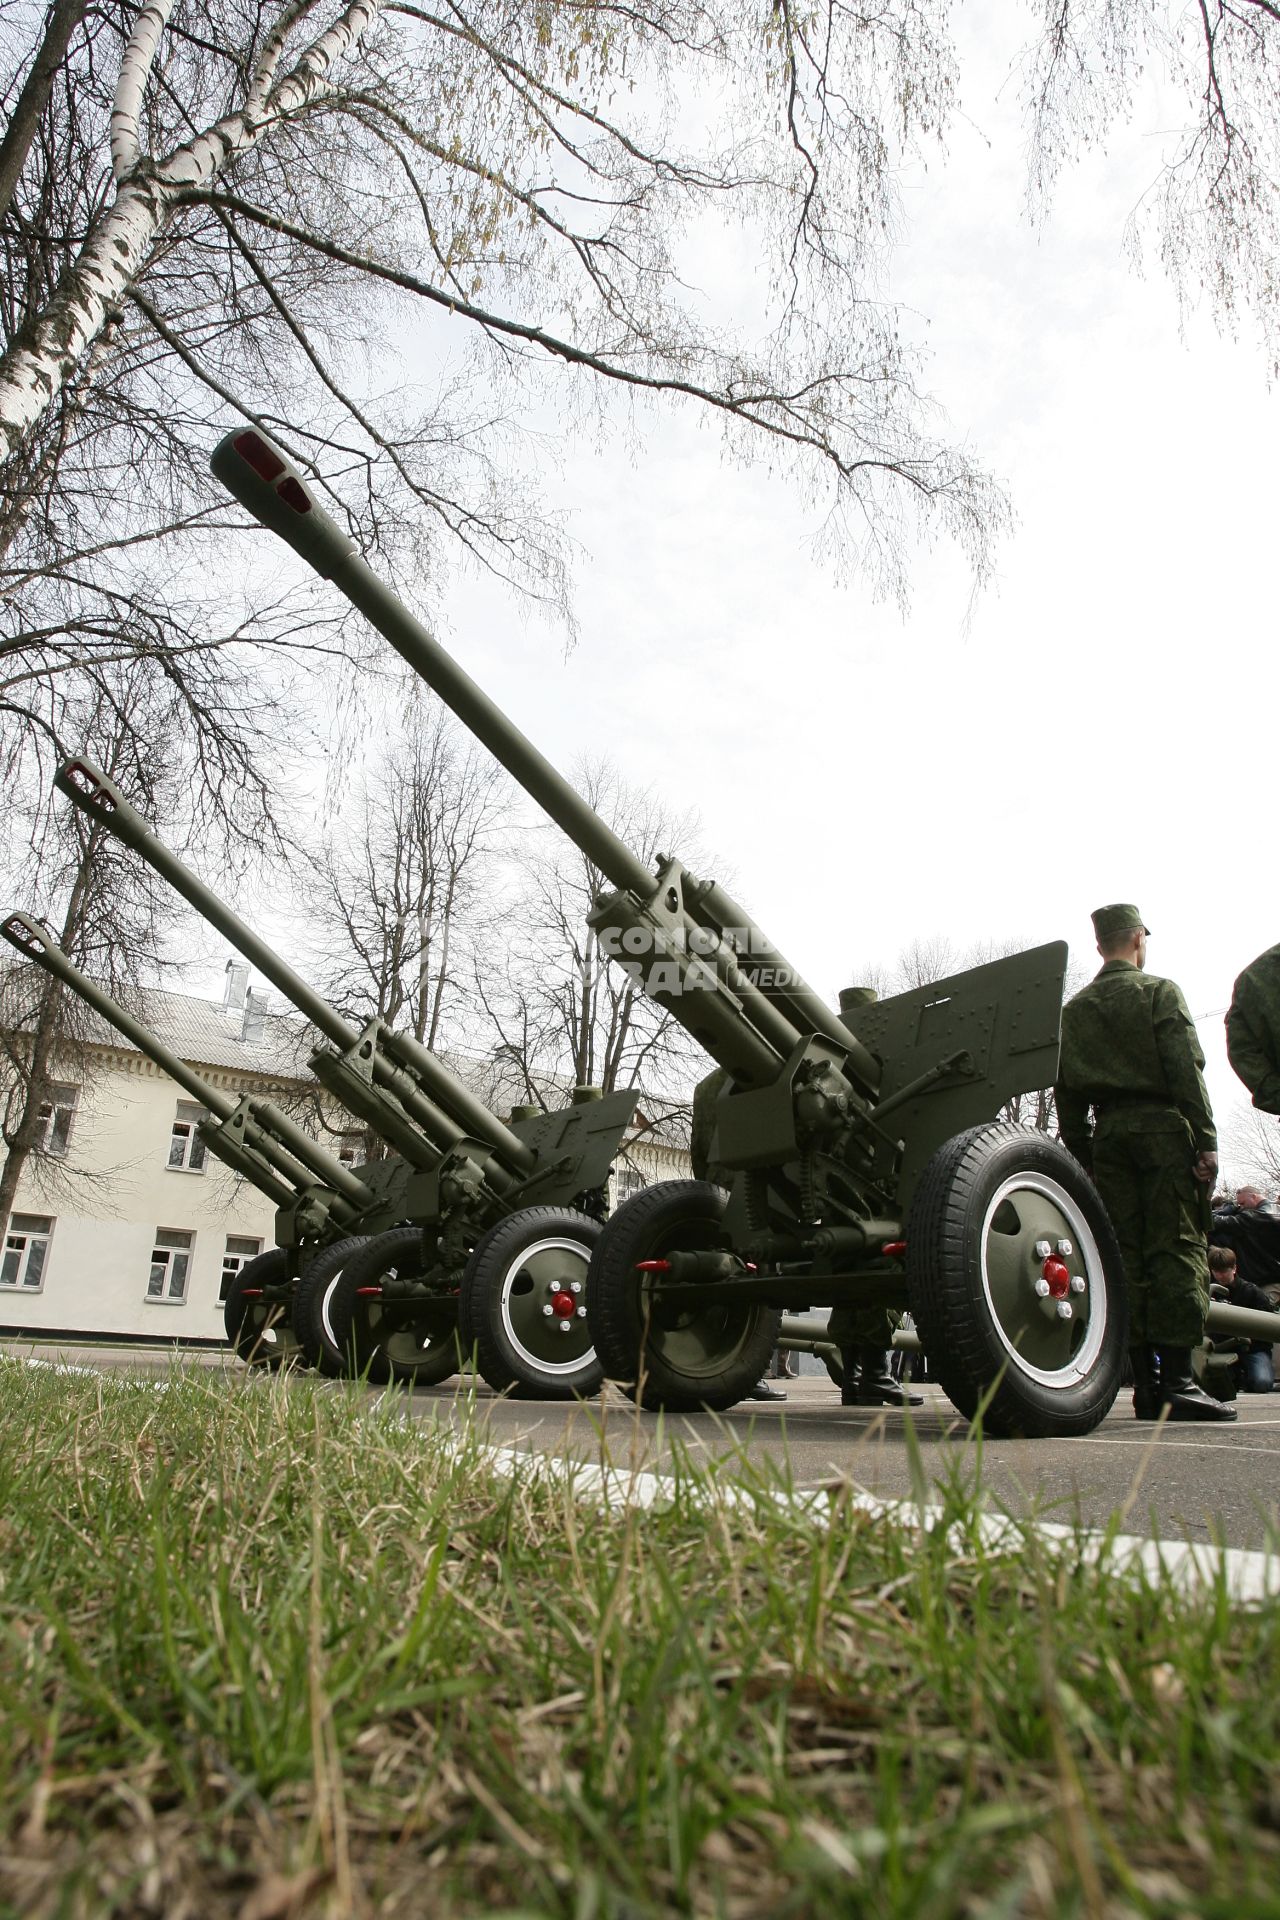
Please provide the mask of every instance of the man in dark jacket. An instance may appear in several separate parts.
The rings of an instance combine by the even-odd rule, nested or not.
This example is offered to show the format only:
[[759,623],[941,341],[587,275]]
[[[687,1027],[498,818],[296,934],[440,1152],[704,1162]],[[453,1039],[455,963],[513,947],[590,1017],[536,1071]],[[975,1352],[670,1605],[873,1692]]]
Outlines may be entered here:
[[1261,1192],[1253,1186],[1243,1186],[1236,1191],[1233,1202],[1214,1208],[1209,1243],[1232,1250],[1236,1256],[1239,1278],[1253,1287],[1268,1292],[1268,1311],[1280,1304],[1280,1218],[1273,1207],[1265,1203]]
[[1193,1378],[1189,1357],[1202,1338],[1208,1303],[1207,1196],[1217,1169],[1216,1135],[1203,1075],[1204,1058],[1182,994],[1173,982],[1145,973],[1147,930],[1136,907],[1121,903],[1099,909],[1091,916],[1103,969],[1064,1009],[1056,1103],[1062,1141],[1094,1178],[1118,1237],[1127,1283],[1136,1416],[1155,1419],[1165,1406],[1175,1420],[1232,1420],[1236,1411],[1209,1397]]

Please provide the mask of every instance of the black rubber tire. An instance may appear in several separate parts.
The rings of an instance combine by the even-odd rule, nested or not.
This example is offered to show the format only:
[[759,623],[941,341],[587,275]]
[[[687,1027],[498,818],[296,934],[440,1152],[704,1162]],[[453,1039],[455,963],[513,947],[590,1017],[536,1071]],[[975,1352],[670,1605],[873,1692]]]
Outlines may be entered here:
[[661,1322],[651,1310],[648,1284],[636,1271],[637,1261],[659,1258],[676,1249],[701,1250],[723,1245],[721,1222],[728,1197],[723,1190],[705,1181],[657,1182],[627,1200],[604,1227],[591,1264],[587,1293],[588,1314],[605,1374],[646,1409],[722,1411],[736,1404],[765,1376],[780,1333],[782,1313],[757,1301],[733,1302],[732,1283],[725,1283],[725,1305],[667,1310]]
[[293,1331],[307,1364],[328,1377],[339,1377],[343,1369],[332,1356],[325,1352],[317,1330],[324,1289],[352,1255],[366,1244],[367,1235],[345,1237],[311,1254],[306,1261],[295,1291],[292,1316]]
[[377,1385],[395,1379],[408,1385],[433,1386],[450,1378],[460,1367],[456,1299],[422,1303],[421,1313],[412,1319],[399,1314],[385,1322],[377,1301],[361,1299],[359,1290],[390,1276],[415,1277],[423,1270],[423,1235],[420,1227],[393,1229],[368,1241],[326,1285],[315,1316],[324,1350],[350,1377],[362,1377]]
[[288,1277],[288,1255],[284,1249],[272,1248],[247,1261],[231,1279],[224,1305],[224,1325],[228,1342],[245,1364],[275,1370],[283,1365],[301,1363],[302,1355],[292,1331],[290,1306],[282,1302],[266,1303],[244,1297],[246,1289],[283,1287]]
[[[906,1262],[911,1311],[929,1358],[929,1373],[968,1419],[981,1413],[985,1431],[995,1436],[1070,1437],[1089,1433],[1103,1420],[1117,1395],[1127,1348],[1126,1298],[1118,1245],[1101,1199],[1085,1172],[1061,1145],[1042,1134],[1001,1122],[967,1130],[944,1143],[923,1171],[908,1217]],[[1074,1248],[1067,1262],[1086,1289],[1071,1296],[1072,1318],[1056,1318],[1058,1304],[1034,1295],[1039,1268],[1033,1249],[1039,1235],[1054,1241],[1056,1221]]]
[[[587,1272],[591,1255],[602,1232],[601,1223],[573,1209],[545,1207],[526,1208],[500,1221],[481,1238],[464,1269],[459,1300],[459,1334],[464,1351],[475,1353],[478,1372],[493,1389],[523,1398],[562,1400],[594,1396],[605,1378],[585,1318]],[[560,1324],[538,1309],[535,1319],[533,1303],[543,1290],[544,1271],[549,1285],[575,1282],[581,1290],[574,1296],[585,1311],[574,1311],[565,1360],[559,1357]],[[538,1277],[522,1265],[540,1256]]]

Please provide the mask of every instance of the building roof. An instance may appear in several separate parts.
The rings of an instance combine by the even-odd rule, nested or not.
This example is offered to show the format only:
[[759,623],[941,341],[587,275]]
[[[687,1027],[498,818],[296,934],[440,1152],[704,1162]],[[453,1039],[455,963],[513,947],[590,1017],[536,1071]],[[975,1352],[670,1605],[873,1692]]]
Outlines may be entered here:
[[[259,997],[246,1018],[246,1009],[158,989],[144,991],[142,1020],[188,1064],[237,1069],[278,1078],[307,1078],[306,1061],[315,1037],[300,1017],[264,1011]],[[105,1043],[128,1048],[129,1043],[111,1028],[103,1036]]]
[[[318,1036],[298,1015],[267,1010],[265,993],[250,991],[249,1004],[236,1006],[157,988],[147,988],[130,995],[124,1009],[189,1065],[235,1070],[276,1080],[308,1079],[307,1060]],[[128,1053],[139,1052],[119,1030],[76,996],[70,996],[71,1036],[78,1043]],[[0,1025],[11,1032],[30,1031],[35,1017],[24,987],[13,976],[0,987]]]

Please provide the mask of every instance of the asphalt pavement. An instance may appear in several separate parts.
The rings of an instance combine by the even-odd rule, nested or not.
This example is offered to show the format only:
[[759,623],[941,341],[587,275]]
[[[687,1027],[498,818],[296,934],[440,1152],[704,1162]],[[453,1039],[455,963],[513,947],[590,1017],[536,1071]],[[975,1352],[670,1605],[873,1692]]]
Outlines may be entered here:
[[[414,1393],[407,1403],[414,1416],[456,1427],[475,1417],[494,1446],[534,1451],[660,1475],[669,1472],[676,1452],[730,1475],[745,1461],[784,1475],[796,1489],[813,1489],[847,1477],[861,1489],[886,1499],[912,1499],[908,1422],[917,1440],[924,1471],[933,1485],[954,1475],[979,1486],[990,1509],[1101,1528],[1120,1510],[1125,1531],[1169,1541],[1211,1542],[1253,1550],[1280,1549],[1280,1394],[1241,1397],[1235,1424],[1156,1426],[1134,1420],[1127,1392],[1092,1435],[1072,1440],[983,1440],[980,1450],[939,1388],[923,1385],[924,1404],[911,1412],[842,1408],[830,1381],[808,1376],[786,1382],[786,1402],[744,1403],[727,1415],[657,1416],[638,1411],[613,1391],[588,1404],[504,1400],[470,1379]],[[89,1368],[165,1375],[174,1363],[169,1354],[151,1349],[7,1341],[0,1351]],[[222,1353],[185,1353],[181,1363],[239,1371],[238,1364]]]

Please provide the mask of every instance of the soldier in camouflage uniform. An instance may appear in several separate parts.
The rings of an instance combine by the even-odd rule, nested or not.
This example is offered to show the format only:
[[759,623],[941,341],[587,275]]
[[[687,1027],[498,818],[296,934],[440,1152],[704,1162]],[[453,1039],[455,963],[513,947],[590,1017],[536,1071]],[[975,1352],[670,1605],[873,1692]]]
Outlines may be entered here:
[[1094,1178],[1116,1231],[1127,1281],[1135,1415],[1154,1419],[1165,1406],[1176,1420],[1233,1420],[1236,1412],[1205,1394],[1191,1374],[1190,1351],[1202,1340],[1208,1297],[1206,1196],[1217,1169],[1216,1136],[1202,1070],[1205,1061],[1183,995],[1173,982],[1145,973],[1147,930],[1136,907],[1112,904],[1091,915],[1103,969],[1064,1009],[1056,1104],[1062,1141]]
[[1259,955],[1237,978],[1226,1020],[1227,1052],[1233,1068],[1252,1095],[1253,1105],[1262,1111],[1280,1115],[1280,944]]

